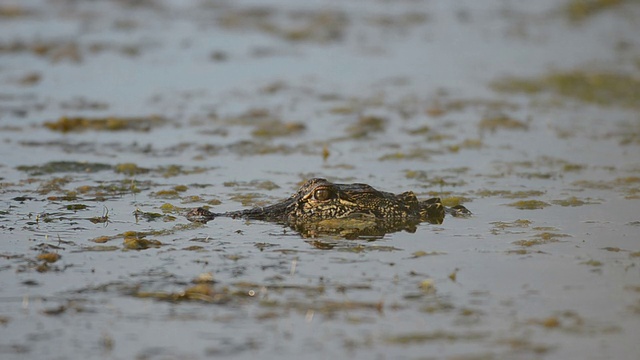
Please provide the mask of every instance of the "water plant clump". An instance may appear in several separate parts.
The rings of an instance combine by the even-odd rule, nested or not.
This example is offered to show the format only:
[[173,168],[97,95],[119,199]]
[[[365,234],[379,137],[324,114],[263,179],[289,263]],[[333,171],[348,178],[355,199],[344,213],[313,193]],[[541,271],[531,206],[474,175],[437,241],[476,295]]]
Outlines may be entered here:
[[498,80],[492,84],[492,88],[497,91],[507,93],[522,93],[533,94],[547,92],[567,98],[603,106],[618,106],[636,109],[640,109],[640,80],[637,75],[618,72],[575,70],[563,72],[555,72],[536,78],[511,77]]

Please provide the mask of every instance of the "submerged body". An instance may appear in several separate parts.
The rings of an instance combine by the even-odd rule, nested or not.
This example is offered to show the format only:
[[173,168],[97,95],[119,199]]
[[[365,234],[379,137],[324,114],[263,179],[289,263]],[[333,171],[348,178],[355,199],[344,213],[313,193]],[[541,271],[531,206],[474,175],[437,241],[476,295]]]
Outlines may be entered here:
[[306,182],[289,198],[270,206],[222,213],[213,213],[203,208],[194,209],[187,214],[187,218],[192,221],[206,222],[220,216],[270,221],[285,224],[303,233],[310,228],[322,232],[339,228],[364,226],[375,233],[384,233],[403,230],[415,230],[415,226],[421,222],[442,223],[446,212],[454,216],[471,214],[466,208],[460,205],[452,208],[445,208],[438,197],[420,201],[412,191],[397,194],[380,191],[366,184],[357,183],[351,184],[336,184],[320,178],[314,178]]

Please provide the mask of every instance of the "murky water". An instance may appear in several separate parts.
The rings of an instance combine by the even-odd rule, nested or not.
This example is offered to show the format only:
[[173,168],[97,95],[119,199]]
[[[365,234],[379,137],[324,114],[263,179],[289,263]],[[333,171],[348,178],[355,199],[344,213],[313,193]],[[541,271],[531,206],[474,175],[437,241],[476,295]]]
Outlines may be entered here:
[[[638,359],[640,323],[640,43],[640,5],[625,0],[609,8],[601,1],[556,2],[339,1],[232,1],[59,1],[1,2],[0,13],[0,357],[5,358],[276,358]],[[440,196],[449,203],[463,202],[474,214],[470,219],[446,218],[442,225],[421,224],[415,233],[395,232],[375,240],[347,240],[334,235],[308,239],[279,224],[219,218],[204,225],[187,222],[184,212],[204,204],[219,212],[274,203],[295,191],[300,182],[313,176],[341,182],[363,182],[392,193],[412,190],[421,198]]]

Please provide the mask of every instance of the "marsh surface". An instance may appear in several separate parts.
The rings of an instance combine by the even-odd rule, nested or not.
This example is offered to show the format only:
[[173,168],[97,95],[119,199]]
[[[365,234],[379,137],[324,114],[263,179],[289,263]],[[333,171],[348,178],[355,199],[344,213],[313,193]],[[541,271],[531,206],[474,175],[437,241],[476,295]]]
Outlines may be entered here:
[[[636,359],[640,349],[640,85],[640,6],[637,1],[493,1],[471,2],[433,1],[76,1],[3,1],[0,13],[0,358],[82,358],[147,359],[229,357],[237,358],[472,359]],[[375,239],[346,239],[337,234],[309,238],[275,223],[218,218],[205,224],[190,223],[183,216],[188,209],[208,205],[215,213],[271,204],[291,194],[301,182],[316,176],[343,183],[361,182],[395,194],[412,189],[419,198],[442,197],[447,207],[462,203],[475,214],[469,218],[446,218],[443,224],[420,224],[414,232],[398,231]]]

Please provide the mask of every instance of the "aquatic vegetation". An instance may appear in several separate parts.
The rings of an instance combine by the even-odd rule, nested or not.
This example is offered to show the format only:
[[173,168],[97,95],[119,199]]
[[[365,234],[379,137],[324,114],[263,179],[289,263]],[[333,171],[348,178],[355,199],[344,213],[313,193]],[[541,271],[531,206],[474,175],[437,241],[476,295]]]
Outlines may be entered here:
[[31,176],[35,176],[65,172],[74,173],[90,173],[112,169],[110,165],[101,163],[78,162],[74,161],[51,161],[53,162],[48,162],[42,165],[34,165],[28,166],[24,165],[16,167],[16,169],[27,173]]
[[269,204],[269,200],[264,199],[264,194],[251,192],[252,193],[237,193],[231,194],[229,198],[234,201],[241,203],[241,205],[246,206],[264,206]]
[[538,318],[527,319],[526,324],[554,330],[577,335],[582,334],[588,335],[617,333],[621,330],[617,325],[601,324],[590,321],[575,311],[570,310],[558,312],[550,316]]
[[450,145],[447,147],[450,151],[455,153],[461,151],[459,150],[468,149],[479,149],[483,147],[484,145],[482,140],[478,139],[466,139],[461,142],[453,145]]
[[12,42],[0,44],[0,53],[6,54],[9,53],[13,54],[18,53],[29,53],[36,56],[49,58],[54,63],[63,60],[68,60],[74,62],[80,62],[82,59],[78,44],[74,42],[66,41],[38,41],[30,43],[18,40]]
[[203,198],[197,195],[192,195],[190,196],[182,197],[182,199],[181,203],[185,204],[194,203],[202,203],[206,202]]
[[592,180],[578,180],[573,182],[572,185],[582,189],[612,190],[615,190],[624,195],[625,199],[636,199],[640,198],[640,177],[634,176],[630,176],[626,177],[621,177],[611,180],[605,180],[607,181],[600,180],[596,181]]
[[457,206],[470,201],[470,199],[465,197],[459,196],[446,196],[441,198],[441,202],[444,206],[451,207]]
[[538,190],[525,190],[523,191],[514,191],[512,192],[510,191],[502,196],[503,197],[509,199],[515,199],[532,197],[544,195],[545,193],[544,191]]
[[475,341],[480,341],[486,339],[491,335],[487,332],[459,332],[436,331],[432,332],[417,332],[385,337],[385,341],[390,344],[397,345],[406,345],[446,341],[444,342]]
[[567,234],[547,232],[542,232],[537,234],[531,239],[514,241],[513,244],[524,247],[528,247],[558,242],[560,238],[571,237]]
[[533,222],[531,220],[523,219],[518,219],[511,222],[500,221],[496,222],[492,222],[493,227],[491,230],[492,234],[496,235],[506,231],[506,229],[522,229],[529,228]]
[[606,247],[601,249],[612,252],[618,252],[623,251],[623,250],[617,247]]
[[[208,1],[124,1],[90,4],[62,1],[0,6],[2,72],[0,104],[0,194],[0,285],[4,295],[0,324],[11,336],[1,339],[0,356],[46,358],[54,348],[56,357],[187,358],[216,357],[297,358],[350,357],[497,359],[601,355],[606,359],[627,355],[635,343],[633,322],[624,319],[640,315],[639,286],[632,275],[640,259],[634,240],[640,225],[633,207],[640,196],[640,167],[634,157],[640,144],[636,99],[639,64],[635,44],[634,0],[617,0],[624,6],[578,26],[567,26],[563,12],[571,0],[556,4],[488,2],[424,7],[421,1],[312,3]],[[287,196],[297,181],[320,176],[343,182],[379,184],[382,190],[437,197],[448,207],[472,201],[475,215],[441,224],[421,224],[383,235],[364,231],[380,223],[367,217],[294,227],[257,220],[240,221],[216,216],[206,224],[188,222],[186,211],[200,206],[216,212],[272,204]],[[501,93],[478,89],[487,78],[522,88]],[[467,58],[447,53],[468,46],[482,50]],[[579,58],[566,46],[580,41]],[[563,71],[562,66],[578,62],[587,66]],[[535,277],[542,271],[560,275],[549,279]],[[149,45],[157,56],[138,56]],[[38,33],[53,23],[59,31]],[[604,7],[605,0],[583,0]],[[506,69],[517,77],[500,78]],[[576,308],[585,314],[557,311]],[[613,298],[601,289],[617,290]],[[455,43],[445,36],[455,30]]]
[[428,294],[435,294],[437,290],[436,289],[435,284],[433,279],[424,279],[426,280],[422,280],[419,284],[418,287],[423,293]]
[[99,131],[123,131],[127,130],[140,131],[148,131],[157,126],[164,124],[168,121],[162,117],[155,115],[145,117],[131,117],[129,118],[123,117],[89,118],[79,117],[60,117],[57,121],[45,122],[44,126],[54,131],[59,131],[64,133],[90,130]]
[[161,219],[166,222],[169,221],[175,221],[176,217],[171,215],[149,212],[145,212],[138,209],[136,209],[133,213],[137,223],[140,220],[145,220],[150,222],[153,221],[159,220]]
[[26,17],[32,15],[33,11],[30,9],[20,5],[14,4],[8,5],[4,4],[0,6],[0,18],[4,18],[6,19],[11,18]]
[[370,115],[366,116],[359,117],[355,124],[350,125],[346,130],[349,137],[352,138],[363,138],[373,133],[383,132],[387,123],[387,119],[377,116]]
[[185,185],[177,185],[172,188],[177,192],[184,192],[188,190],[188,187]]
[[379,161],[385,161],[406,160],[419,159],[424,160],[428,160],[432,154],[432,150],[420,148],[415,148],[408,151],[409,152],[399,151],[393,152],[383,155],[378,158]]
[[232,187],[241,189],[246,187],[247,189],[251,188],[259,190],[266,190],[268,191],[280,188],[281,187],[272,181],[266,180],[252,180],[247,182],[235,181],[228,181],[223,183],[223,186],[228,187]]
[[125,179],[121,180],[99,182],[99,185],[93,186],[87,185],[83,185],[75,189],[86,197],[93,196],[95,201],[105,201],[106,199],[124,195],[125,194],[136,194],[155,186],[154,183],[148,180],[142,181],[131,179]]
[[39,260],[42,260],[48,263],[54,263],[60,259],[61,257],[61,255],[57,253],[44,253],[37,256],[38,261]]
[[293,146],[285,144],[274,144],[260,140],[240,140],[225,147],[232,153],[244,156],[274,154],[283,154],[283,155],[295,153],[309,153],[311,152],[306,144],[300,144],[296,146]]
[[124,174],[128,176],[132,176],[147,173],[150,171],[149,169],[140,167],[136,164],[132,163],[120,163],[115,166],[114,168],[114,172]]
[[193,245],[191,246],[187,246],[189,247],[182,248],[182,250],[187,251],[203,252],[207,252],[209,250],[207,250],[202,246]]
[[156,240],[151,240],[138,237],[125,237],[123,243],[124,249],[135,250],[142,250],[150,248],[155,248],[159,247],[163,245],[160,241]]
[[[515,245],[526,247],[529,247],[544,244],[551,242],[556,242],[554,241],[548,241],[537,239],[534,239],[530,240],[519,240],[512,243]],[[529,252],[527,252],[522,250],[514,250],[522,252],[519,254],[524,254]]]
[[94,224],[103,223],[105,224],[110,222],[109,215],[109,209],[105,207],[103,212],[102,216],[97,216],[89,218],[88,220]]
[[442,255],[446,255],[446,253],[445,252],[433,251],[428,252],[426,251],[417,251],[411,254],[413,255],[409,258],[418,258],[426,256]]
[[456,282],[457,278],[457,275],[460,269],[457,268],[449,274],[448,277],[452,282]]
[[592,259],[586,261],[584,261],[579,264],[587,265],[593,267],[599,267],[603,266],[603,263],[600,261]]
[[518,110],[521,107],[516,103],[503,100],[487,98],[450,98],[445,97],[441,98],[437,98],[426,111],[430,116],[439,116],[451,112],[462,112],[471,109],[477,112],[479,111],[483,111],[487,113],[506,113],[506,112]]
[[[452,172],[457,175],[438,175],[424,170],[406,170],[404,171],[406,179],[413,179],[419,182],[417,186],[431,188],[431,187],[462,186],[467,183],[463,178],[463,177],[456,174],[457,171],[451,171],[452,169],[446,171],[450,173]],[[433,193],[428,194],[435,196],[440,196],[448,194],[438,190],[437,195]],[[458,195],[457,200],[467,200],[465,197],[459,196]],[[455,201],[456,197],[452,197],[451,201]]]
[[510,206],[511,206],[521,210],[531,210],[542,209],[548,206],[550,206],[551,205],[543,201],[537,200],[520,200],[522,201],[518,201],[511,203],[505,205]]
[[179,192],[174,189],[166,189],[164,190],[158,190],[151,195],[157,198],[170,199],[178,199],[179,197]]
[[155,292],[139,291],[132,294],[132,296],[139,298],[149,298],[159,300],[175,302],[186,301],[195,301],[219,304],[224,304],[232,299],[232,295],[229,294],[227,290],[223,289],[220,291],[216,291],[210,284],[202,283],[191,286],[180,292]]
[[586,20],[586,19],[604,11],[614,8],[623,4],[632,2],[636,0],[570,0],[563,8],[564,12],[569,19],[573,21],[580,22]]
[[[189,168],[178,165],[173,165],[161,166],[154,168],[149,168],[140,166],[134,163],[120,163],[114,166],[114,170],[116,173],[123,174],[130,177],[134,177],[138,175],[146,174],[150,173],[157,174],[165,178],[175,177],[181,175],[197,174],[206,171],[206,169],[201,167],[193,167]],[[184,185],[178,185],[177,190],[186,186]]]
[[[208,169],[201,167],[194,167],[190,168],[179,165],[171,165],[167,166],[161,166],[155,169],[153,169],[164,177],[167,178],[183,175],[197,174],[205,172]],[[179,185],[178,189],[182,187],[183,185]]]
[[548,92],[568,98],[604,106],[618,106],[636,109],[640,109],[640,80],[631,74],[608,72],[600,72],[581,70],[553,73],[537,78],[507,78],[496,81],[491,85],[493,89],[500,92],[533,94],[543,92]]
[[[306,301],[288,300],[279,302],[273,301],[270,302],[264,301],[259,302],[261,306],[269,308],[275,308],[277,307],[288,310],[296,310],[305,314],[316,313],[331,317],[340,312],[369,311],[373,311],[381,314],[384,308],[384,303],[380,302],[375,302],[344,300],[331,300],[319,298],[319,299],[307,302]],[[271,289],[269,286],[268,290],[272,291],[278,289]],[[294,287],[289,287],[286,289],[297,289]],[[308,292],[313,294],[313,291]],[[298,289],[303,291],[305,289]]]
[[87,209],[88,206],[84,204],[68,204],[70,205],[66,205],[66,209],[69,210],[76,211],[83,210]]
[[93,245],[91,246],[85,246],[80,249],[80,252],[109,252],[113,251],[120,250],[120,247],[111,245]]
[[528,128],[527,123],[521,121],[505,115],[501,115],[497,116],[491,117],[486,117],[481,120],[477,126],[482,130],[495,131],[499,129],[514,130],[527,130]]
[[584,170],[587,166],[582,164],[578,164],[566,162],[563,167],[562,170],[565,172],[576,172]]
[[[109,51],[128,56],[134,56],[139,54],[142,47],[135,44],[127,44],[123,45],[103,42],[92,42],[87,44],[69,40],[39,40],[33,41],[14,40],[10,42],[0,43],[0,54],[20,54],[25,53],[49,60],[52,63],[56,63],[66,61],[73,63],[81,63],[88,54],[96,54],[105,51]],[[32,10],[27,10],[21,14],[31,14]],[[18,11],[11,10],[14,14],[18,14]]]
[[64,192],[63,187],[72,181],[72,177],[66,176],[64,177],[54,177],[42,182],[37,192],[42,195],[48,194],[52,192],[59,192],[57,193]]
[[284,122],[275,120],[275,121],[260,122],[252,132],[252,135],[256,137],[272,138],[277,137],[283,137],[295,135],[302,133],[306,128],[306,124],[299,122]]
[[169,203],[164,203],[164,204],[160,206],[160,210],[165,214],[176,214],[184,210],[183,208],[180,208],[173,205]]
[[105,243],[109,241],[115,237],[105,236],[100,236],[95,238],[94,238],[90,240],[89,241],[97,243]]
[[561,200],[552,200],[551,203],[558,205],[567,207],[568,206],[573,207],[577,206],[581,206],[591,204],[597,204],[600,202],[596,202],[588,200],[582,200],[575,197],[571,197]]
[[430,126],[426,125],[423,125],[416,128],[412,129],[405,130],[407,131],[405,132],[411,135],[422,135],[430,133],[432,130]]
[[322,43],[333,42],[341,39],[348,23],[346,16],[343,13],[335,11],[319,11],[297,12],[295,16],[296,22],[287,22],[285,18],[278,17],[276,13],[267,8],[252,8],[233,11],[227,11],[224,16],[220,19],[221,24],[224,28],[243,30],[249,29],[262,32],[285,40],[297,42],[309,42]]

